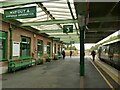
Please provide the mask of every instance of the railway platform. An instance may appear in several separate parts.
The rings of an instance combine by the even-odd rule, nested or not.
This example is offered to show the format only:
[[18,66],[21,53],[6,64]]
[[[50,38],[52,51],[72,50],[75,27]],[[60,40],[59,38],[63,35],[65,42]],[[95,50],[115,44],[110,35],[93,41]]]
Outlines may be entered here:
[[[42,65],[38,65],[33,67],[18,71],[17,71],[14,73],[7,73],[2,75],[2,86],[3,90],[6,88],[77,88],[84,88],[101,89],[118,90],[120,89],[119,84],[115,81],[107,74],[106,73],[102,68],[101,70],[101,66],[97,64],[98,60],[96,59],[97,60],[93,63],[90,56],[85,56],[85,74],[84,76],[80,76],[79,69],[79,63],[80,59],[79,56],[73,56],[72,58],[68,57],[66,57],[64,61],[63,59],[53,61],[51,62],[47,62],[47,63]],[[102,65],[103,65],[102,61],[101,64]],[[112,68],[111,70],[113,70]],[[104,65],[105,67],[105,64]]]

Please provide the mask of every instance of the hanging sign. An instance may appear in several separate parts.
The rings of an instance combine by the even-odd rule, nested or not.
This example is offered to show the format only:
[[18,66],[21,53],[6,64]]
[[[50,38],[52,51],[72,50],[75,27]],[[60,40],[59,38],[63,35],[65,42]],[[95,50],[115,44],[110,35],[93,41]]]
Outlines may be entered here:
[[4,10],[4,19],[18,19],[31,18],[35,18],[36,16],[36,6],[33,6],[31,7],[17,8]]
[[63,28],[63,33],[73,33],[73,25],[64,25]]
[[53,38],[53,41],[60,41],[60,38]]

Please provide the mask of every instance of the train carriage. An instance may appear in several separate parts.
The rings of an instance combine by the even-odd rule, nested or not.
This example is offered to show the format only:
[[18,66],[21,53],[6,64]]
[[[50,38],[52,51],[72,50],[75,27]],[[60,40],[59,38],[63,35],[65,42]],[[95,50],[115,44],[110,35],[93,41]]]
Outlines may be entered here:
[[119,39],[112,41],[104,44],[100,46],[99,45],[98,51],[98,55],[99,59],[111,65],[120,70],[120,46],[119,48],[120,44],[120,39]]

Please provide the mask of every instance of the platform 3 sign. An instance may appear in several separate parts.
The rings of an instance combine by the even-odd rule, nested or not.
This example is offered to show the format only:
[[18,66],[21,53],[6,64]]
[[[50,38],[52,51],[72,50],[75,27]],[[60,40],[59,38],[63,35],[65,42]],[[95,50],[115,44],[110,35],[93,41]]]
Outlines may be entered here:
[[35,18],[36,16],[36,6],[34,6],[30,7],[18,8],[4,10],[4,14],[3,18],[6,20],[7,19],[18,19],[31,18]]
[[63,28],[63,33],[73,33],[73,25],[64,25]]

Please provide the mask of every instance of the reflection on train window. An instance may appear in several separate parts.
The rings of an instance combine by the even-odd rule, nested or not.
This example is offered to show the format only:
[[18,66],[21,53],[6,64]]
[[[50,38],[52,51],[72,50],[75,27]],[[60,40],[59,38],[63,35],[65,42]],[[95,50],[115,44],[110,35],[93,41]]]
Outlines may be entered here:
[[107,53],[107,48],[105,48],[105,53]]
[[120,45],[120,42],[117,42],[115,46],[115,52],[118,54],[120,54],[120,47],[119,49]]
[[105,46],[103,46],[102,49],[105,54]]
[[30,56],[30,38],[28,37],[21,36],[21,40],[20,49],[20,56]]
[[42,56],[43,54],[43,41],[42,40],[38,40],[37,51],[38,56]]
[[7,54],[6,47],[6,33],[4,32],[0,32],[0,61],[5,60],[6,60],[6,52]]

